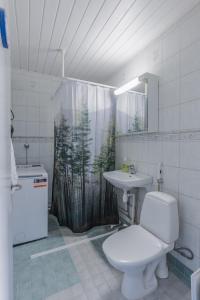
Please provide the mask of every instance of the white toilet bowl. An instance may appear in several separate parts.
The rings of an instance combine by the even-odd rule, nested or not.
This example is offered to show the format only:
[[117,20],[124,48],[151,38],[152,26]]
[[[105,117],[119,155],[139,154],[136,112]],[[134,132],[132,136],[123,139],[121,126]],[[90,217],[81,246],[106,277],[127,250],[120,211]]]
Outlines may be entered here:
[[153,192],[146,194],[141,213],[141,220],[140,225],[133,225],[110,236],[103,244],[103,250],[110,264],[120,271],[124,273],[121,289],[123,295],[128,299],[134,300],[139,299],[153,292],[157,287],[157,280],[156,276],[160,278],[167,278],[168,272],[166,261],[166,254],[173,249],[175,240],[178,238],[179,225],[178,227],[178,215],[177,202],[175,198],[166,194],[158,192]]

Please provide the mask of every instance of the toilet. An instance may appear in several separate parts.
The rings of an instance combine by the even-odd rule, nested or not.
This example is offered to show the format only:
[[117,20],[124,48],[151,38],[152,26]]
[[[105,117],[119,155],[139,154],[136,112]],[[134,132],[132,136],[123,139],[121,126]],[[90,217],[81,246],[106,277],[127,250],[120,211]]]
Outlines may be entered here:
[[166,260],[166,254],[174,248],[174,242],[178,239],[179,233],[179,223],[177,201],[173,196],[160,192],[148,192],[145,196],[141,212],[140,221],[140,225],[132,225],[125,229],[114,234],[105,240],[103,244],[103,251],[109,262],[115,268],[124,273],[121,288],[121,292],[127,299],[134,300],[144,297],[154,291],[158,286],[157,278],[168,278],[168,270]]

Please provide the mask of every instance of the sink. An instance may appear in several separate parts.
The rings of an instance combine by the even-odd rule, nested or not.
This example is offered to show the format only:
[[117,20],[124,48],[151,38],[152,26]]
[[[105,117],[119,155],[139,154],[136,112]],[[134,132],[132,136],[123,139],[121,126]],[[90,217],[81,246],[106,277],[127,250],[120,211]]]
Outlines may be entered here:
[[153,179],[151,176],[144,174],[140,173],[132,174],[128,173],[118,170],[114,171],[106,172],[103,173],[104,178],[108,181],[114,186],[123,190],[124,191],[123,200],[125,202],[127,202],[127,196],[128,198],[127,192],[131,190],[133,188],[139,188],[144,187],[153,183]]
[[115,171],[105,172],[104,171],[103,175],[106,180],[107,180],[113,185],[118,188],[128,191],[135,187],[143,187],[149,184],[153,184],[152,183],[153,178],[151,176],[140,173],[132,174],[128,173],[118,170]]

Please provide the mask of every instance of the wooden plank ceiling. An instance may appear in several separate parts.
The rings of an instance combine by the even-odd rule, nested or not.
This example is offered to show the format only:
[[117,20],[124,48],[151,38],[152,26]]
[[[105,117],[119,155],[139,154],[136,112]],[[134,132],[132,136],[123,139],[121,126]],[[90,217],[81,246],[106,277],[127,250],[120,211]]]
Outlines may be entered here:
[[136,54],[199,2],[198,0],[9,0],[11,9],[11,55],[13,68],[20,69],[58,76],[61,76],[61,53],[56,49],[64,49],[66,54],[65,57],[65,75],[68,76],[93,81],[104,82],[112,73],[117,71]]

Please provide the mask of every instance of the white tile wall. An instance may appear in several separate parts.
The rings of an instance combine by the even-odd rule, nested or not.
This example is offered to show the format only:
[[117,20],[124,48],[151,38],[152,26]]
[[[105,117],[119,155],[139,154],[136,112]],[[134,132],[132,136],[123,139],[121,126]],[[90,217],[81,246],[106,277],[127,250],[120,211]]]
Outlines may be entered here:
[[119,167],[122,162],[124,157],[134,160],[139,171],[151,174],[154,178],[155,183],[157,166],[159,162],[163,162],[164,166],[164,179],[163,190],[177,197],[179,204],[180,226],[180,232],[179,245],[191,248],[194,252],[195,256],[193,261],[190,261],[173,252],[176,257],[189,267],[195,270],[200,266],[200,54],[200,5],[198,5],[176,24],[139,54],[125,67],[108,79],[108,84],[119,86],[133,78],[145,72],[151,72],[156,74],[160,77],[159,98],[159,129],[160,133],[157,135],[151,135],[145,134],[140,136],[122,137],[117,140],[116,166]]
[[25,158],[26,152],[25,153],[24,143],[29,143],[28,158],[28,163],[40,163],[44,164],[46,170],[47,170],[49,178],[49,203],[51,199],[51,188],[53,169],[53,124],[54,120],[53,119],[52,98],[56,90],[59,85],[60,81],[48,76],[42,76],[36,73],[30,73],[22,71],[18,71],[14,70],[12,73],[12,107],[15,117],[13,124],[15,129],[14,134],[14,147],[17,164],[25,164],[26,160]]

